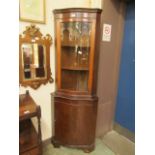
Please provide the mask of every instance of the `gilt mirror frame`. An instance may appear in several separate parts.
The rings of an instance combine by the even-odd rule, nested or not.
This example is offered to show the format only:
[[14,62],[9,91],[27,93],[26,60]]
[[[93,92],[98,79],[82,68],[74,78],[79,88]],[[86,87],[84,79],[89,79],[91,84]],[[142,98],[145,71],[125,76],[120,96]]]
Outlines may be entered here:
[[[29,25],[31,26],[27,26],[25,32],[24,30],[23,35],[19,35],[19,79],[20,85],[25,87],[29,86],[34,89],[36,89],[40,87],[40,85],[44,84],[44,85],[48,82],[52,83],[53,82],[53,78],[51,77],[50,60],[50,46],[52,43],[52,39],[50,35],[48,34],[45,36],[42,35],[39,28],[38,28],[34,25]],[[34,44],[37,45],[37,49],[39,50],[38,45],[42,46],[42,50],[44,55],[43,56],[43,60],[44,68],[43,66],[44,76],[42,77],[36,77],[26,79],[25,74],[24,61],[23,54],[24,56],[23,46],[25,45],[34,46]],[[35,64],[31,64],[29,65],[33,65]],[[30,73],[31,75],[31,71],[29,71]]]

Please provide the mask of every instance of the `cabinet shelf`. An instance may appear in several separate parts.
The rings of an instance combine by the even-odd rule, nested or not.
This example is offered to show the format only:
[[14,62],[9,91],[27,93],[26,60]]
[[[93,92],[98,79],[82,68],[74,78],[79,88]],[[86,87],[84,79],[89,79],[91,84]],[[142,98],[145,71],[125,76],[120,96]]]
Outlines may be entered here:
[[77,71],[88,71],[90,70],[86,67],[61,67],[62,70],[66,70]]
[[[20,143],[19,142],[20,146],[20,153],[27,151],[39,146],[40,145],[37,132],[36,131],[31,121],[32,120],[27,120],[20,123],[20,129],[21,127],[19,135]],[[26,128],[22,127],[26,125],[28,127],[25,129]]]
[[77,42],[77,44],[73,42],[62,42],[61,45],[61,47],[73,47],[77,46],[83,48],[90,48],[90,45],[84,44],[78,44]]

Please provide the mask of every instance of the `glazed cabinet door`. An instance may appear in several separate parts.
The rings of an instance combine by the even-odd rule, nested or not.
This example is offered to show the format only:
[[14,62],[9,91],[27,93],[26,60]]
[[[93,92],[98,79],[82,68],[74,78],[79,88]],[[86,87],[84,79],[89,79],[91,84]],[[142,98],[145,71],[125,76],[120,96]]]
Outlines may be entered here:
[[57,27],[56,25],[57,31],[57,62],[57,66],[61,67],[57,67],[58,71],[57,80],[58,78],[57,84],[58,82],[58,89],[74,91],[87,92],[91,91],[92,75],[93,60],[94,50],[94,34],[93,29],[96,23],[92,20],[86,20],[82,21],[82,20],[69,21],[57,20]]

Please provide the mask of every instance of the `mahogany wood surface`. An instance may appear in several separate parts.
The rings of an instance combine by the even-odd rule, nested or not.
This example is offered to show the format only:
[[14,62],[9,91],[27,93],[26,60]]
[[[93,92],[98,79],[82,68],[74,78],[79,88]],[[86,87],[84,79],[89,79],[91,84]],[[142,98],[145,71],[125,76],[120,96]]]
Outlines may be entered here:
[[[21,94],[19,97],[19,149],[20,155],[42,155],[42,147],[41,132],[40,121],[41,115],[41,111],[40,106],[37,105],[29,94],[28,92],[25,94]],[[32,116],[33,117],[37,117],[38,123],[38,130],[37,132],[31,121]]]
[[[68,9],[60,9],[54,10],[55,21],[56,45],[56,92],[51,95],[54,100],[54,135],[52,138],[52,142],[56,148],[61,145],[83,149],[86,153],[92,151],[95,147],[95,136],[96,124],[97,108],[98,98],[96,94],[97,76],[98,62],[100,27],[100,15],[102,10],[98,9],[78,8],[72,8]],[[85,34],[81,36],[83,36],[81,43],[80,39],[76,40],[70,40],[70,30],[63,30],[61,26],[70,23],[74,24],[79,23],[85,23],[90,29],[89,38],[88,42]],[[78,65],[76,59],[74,59],[76,50],[85,54],[88,52],[87,62],[79,64]],[[82,58],[78,54],[78,59]],[[63,32],[63,39],[62,36],[62,30]]]

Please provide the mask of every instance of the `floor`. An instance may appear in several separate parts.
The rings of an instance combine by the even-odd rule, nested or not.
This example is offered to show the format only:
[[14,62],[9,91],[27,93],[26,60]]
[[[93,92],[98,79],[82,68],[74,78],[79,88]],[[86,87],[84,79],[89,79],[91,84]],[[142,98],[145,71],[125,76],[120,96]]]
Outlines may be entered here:
[[[135,146],[134,143],[129,140],[121,135],[114,131],[112,131],[108,133],[102,138],[98,139],[96,139],[96,146],[95,150],[90,153],[88,154],[90,155],[134,155],[135,150]],[[45,146],[43,150],[44,150],[43,153],[44,151],[43,155],[89,155],[87,154],[89,153],[85,153],[81,150],[77,149],[65,148],[67,147],[54,148],[52,144],[48,144],[50,145]]]
[[131,141],[125,137],[114,131],[112,131],[108,133],[102,138],[102,142],[105,143],[103,144],[109,147],[115,154],[116,155],[134,155],[135,153],[135,146],[134,142]]

